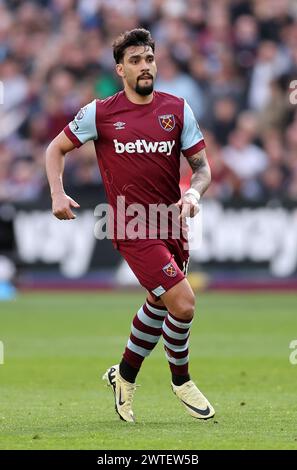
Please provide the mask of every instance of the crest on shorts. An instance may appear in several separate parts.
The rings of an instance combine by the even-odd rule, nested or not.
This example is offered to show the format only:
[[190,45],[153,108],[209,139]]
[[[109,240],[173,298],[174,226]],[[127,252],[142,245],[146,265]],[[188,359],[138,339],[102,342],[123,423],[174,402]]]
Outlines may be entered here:
[[162,268],[162,269],[167,276],[171,277],[175,277],[177,274],[177,273],[176,269],[172,263],[173,262],[170,262]]
[[162,128],[167,131],[171,131],[174,129],[175,125],[175,118],[173,114],[167,114],[169,115],[164,115],[158,116],[159,123]]

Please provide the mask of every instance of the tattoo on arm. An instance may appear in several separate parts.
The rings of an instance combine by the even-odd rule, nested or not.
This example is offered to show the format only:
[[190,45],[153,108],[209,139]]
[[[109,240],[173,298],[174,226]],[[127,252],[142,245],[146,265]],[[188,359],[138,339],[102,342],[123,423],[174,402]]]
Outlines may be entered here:
[[202,150],[188,158],[187,159],[193,171],[193,174],[191,180],[191,187],[195,189],[202,195],[206,191],[210,184],[211,178],[211,173],[210,169],[205,150],[203,148]]

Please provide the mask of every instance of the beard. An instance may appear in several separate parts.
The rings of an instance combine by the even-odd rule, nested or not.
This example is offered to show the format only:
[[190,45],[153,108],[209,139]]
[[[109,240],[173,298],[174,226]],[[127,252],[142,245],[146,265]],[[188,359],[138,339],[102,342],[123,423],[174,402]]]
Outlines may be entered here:
[[139,79],[136,84],[135,90],[139,95],[144,96],[150,95],[153,91],[154,86],[153,81],[154,80],[151,80],[151,84],[147,85],[140,85]]

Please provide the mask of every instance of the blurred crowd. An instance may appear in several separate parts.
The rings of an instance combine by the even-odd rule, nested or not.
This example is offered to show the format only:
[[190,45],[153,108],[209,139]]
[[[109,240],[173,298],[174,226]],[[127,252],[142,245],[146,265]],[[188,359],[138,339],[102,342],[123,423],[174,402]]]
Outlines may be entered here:
[[[226,201],[236,197],[254,201],[289,198],[297,201],[297,109],[290,83],[297,78],[297,0],[37,0],[0,0],[0,97],[4,98],[0,106],[0,201],[35,201],[47,188],[44,166],[46,146],[74,116],[78,109],[95,98],[104,98],[120,90],[122,85],[115,75],[111,44],[114,38],[123,31],[141,26],[149,28],[156,42],[156,54],[158,69],[156,88],[186,98],[192,108],[205,135],[213,180],[207,196]],[[65,181],[66,187],[97,184],[100,179],[92,142],[67,155]],[[189,169],[183,161],[182,180],[189,178]]]

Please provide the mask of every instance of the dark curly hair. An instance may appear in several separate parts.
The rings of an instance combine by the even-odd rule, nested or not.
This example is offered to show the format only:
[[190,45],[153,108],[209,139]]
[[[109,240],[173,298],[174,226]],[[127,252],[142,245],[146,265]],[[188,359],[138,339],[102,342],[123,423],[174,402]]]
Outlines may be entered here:
[[131,46],[147,46],[151,47],[154,53],[155,47],[155,43],[151,36],[151,33],[147,30],[143,28],[137,28],[132,30],[124,32],[114,41],[112,45],[113,49],[113,54],[115,61],[117,64],[122,61],[126,49]]

